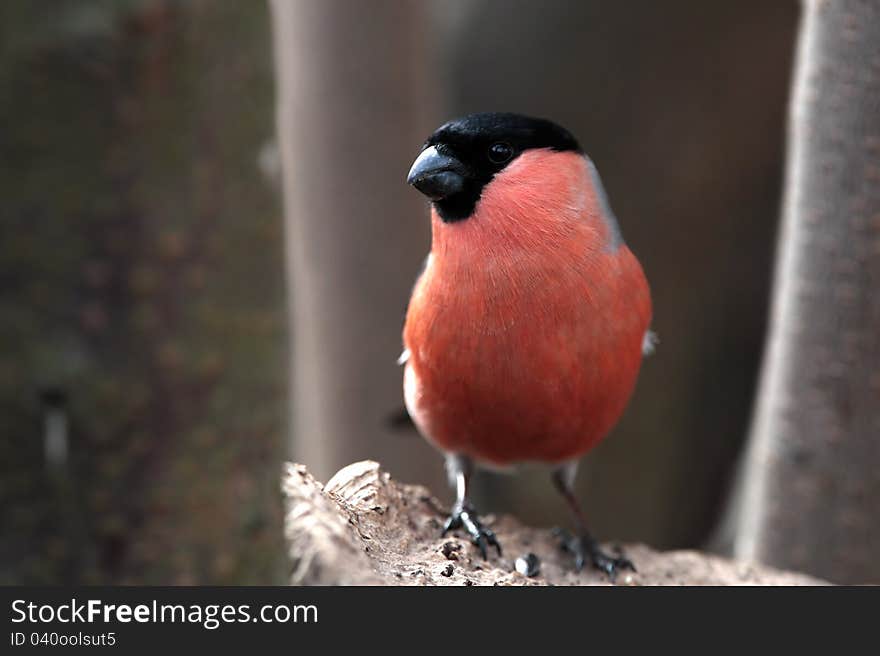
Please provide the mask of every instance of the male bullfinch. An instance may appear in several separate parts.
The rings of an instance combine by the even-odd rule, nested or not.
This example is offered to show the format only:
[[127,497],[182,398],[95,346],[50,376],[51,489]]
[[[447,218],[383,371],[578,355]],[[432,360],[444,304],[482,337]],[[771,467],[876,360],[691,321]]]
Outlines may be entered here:
[[502,467],[528,461],[551,464],[553,482],[573,512],[578,534],[564,540],[579,570],[587,560],[613,578],[619,568],[634,568],[628,559],[605,554],[590,533],[572,488],[579,458],[603,439],[622,414],[634,387],[643,356],[652,346],[650,291],[640,264],[626,246],[595,167],[569,132],[550,121],[506,113],[477,113],[446,123],[430,136],[409,172],[407,182],[431,200],[432,249],[412,292],[403,333],[404,396],[407,409],[424,438],[444,452],[458,498],[443,532],[463,527],[484,556],[490,545],[502,552],[495,534],[481,523],[467,493],[474,466]]

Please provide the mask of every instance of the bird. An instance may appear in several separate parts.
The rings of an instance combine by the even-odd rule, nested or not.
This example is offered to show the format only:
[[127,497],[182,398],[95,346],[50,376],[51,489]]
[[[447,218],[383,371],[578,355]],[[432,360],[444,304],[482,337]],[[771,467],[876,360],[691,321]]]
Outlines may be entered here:
[[549,120],[500,111],[470,114],[443,124],[425,142],[407,174],[407,182],[430,201],[431,248],[412,291],[403,328],[403,392],[405,407],[422,436],[443,453],[456,500],[442,533],[463,529],[485,558],[493,546],[500,557],[503,549],[494,532],[481,521],[470,495],[472,477],[478,469],[509,469],[530,461],[548,465],[552,481],[571,511],[575,531],[561,533],[562,547],[572,554],[578,571],[588,562],[614,579],[619,570],[636,568],[623,553],[608,554],[593,536],[574,490],[578,462],[616,425],[632,395],[644,355],[653,349],[651,292],[640,263],[627,246],[595,166],[569,131]]

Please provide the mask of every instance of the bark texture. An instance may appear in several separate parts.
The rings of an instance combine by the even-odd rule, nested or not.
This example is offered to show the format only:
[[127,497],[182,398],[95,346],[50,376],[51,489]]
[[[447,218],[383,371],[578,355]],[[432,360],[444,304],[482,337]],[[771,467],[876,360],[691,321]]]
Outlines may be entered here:
[[[282,484],[287,509],[285,530],[292,566],[290,580],[293,585],[606,585],[608,579],[594,570],[574,571],[570,556],[560,551],[550,530],[525,527],[511,516],[483,516],[498,536],[504,548],[504,556],[493,555],[484,562],[472,545],[459,534],[439,536],[447,511],[424,487],[398,484],[373,461],[362,461],[345,467],[321,486],[302,465],[290,464],[286,469]],[[660,553],[642,545],[626,545],[625,552],[636,564],[638,573],[623,572],[616,583],[630,585],[814,585],[824,583],[814,578],[688,551]],[[541,570],[530,577],[516,571],[515,560],[532,552],[538,558]]]
[[736,546],[737,555],[779,566],[799,569],[842,583],[880,582],[880,523],[877,510],[880,494],[880,208],[880,3],[865,0],[805,1],[791,111],[787,182],[769,340],[752,434]]

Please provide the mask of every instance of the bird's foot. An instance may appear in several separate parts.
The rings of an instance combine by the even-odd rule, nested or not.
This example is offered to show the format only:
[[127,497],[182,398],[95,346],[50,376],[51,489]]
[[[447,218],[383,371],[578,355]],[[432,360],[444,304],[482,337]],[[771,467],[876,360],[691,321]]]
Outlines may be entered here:
[[476,514],[475,510],[468,504],[454,507],[443,529],[442,535],[446,535],[449,531],[462,528],[468,533],[473,544],[477,546],[484,560],[488,558],[488,547],[495,546],[499,557],[502,553],[502,549],[493,531],[482,524]]
[[581,571],[588,560],[593,567],[605,573],[611,582],[615,582],[618,572],[627,569],[636,572],[634,564],[622,554],[618,547],[616,556],[610,555],[603,551],[597,541],[589,535],[576,536],[560,529],[555,529],[554,533],[561,541],[561,548],[565,551],[574,555],[574,563],[577,571]]

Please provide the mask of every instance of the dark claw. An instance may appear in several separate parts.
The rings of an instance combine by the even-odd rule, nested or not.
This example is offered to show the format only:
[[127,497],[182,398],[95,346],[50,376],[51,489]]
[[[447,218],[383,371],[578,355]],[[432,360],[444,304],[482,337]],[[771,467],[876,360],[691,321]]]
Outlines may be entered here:
[[[593,566],[607,574],[611,582],[616,582],[617,573],[621,570],[628,569],[635,572],[636,568],[628,558],[622,556],[618,557],[610,556],[597,548],[591,555]],[[583,560],[581,566],[583,566]]]
[[636,572],[634,564],[617,549],[618,556],[612,556],[604,552],[596,541],[590,535],[578,536],[573,536],[566,531],[556,528],[553,533],[561,542],[562,549],[574,555],[575,569],[581,572],[588,558],[593,567],[605,573],[611,582],[615,582],[619,571],[626,569]]
[[488,547],[493,546],[496,548],[498,556],[502,556],[502,549],[493,531],[484,527],[477,528],[477,535],[471,534],[472,543],[473,541],[480,551],[481,555],[485,561],[488,557]]
[[460,517],[453,512],[446,521],[442,530],[441,537],[445,537],[449,531],[457,529],[461,527],[462,523]]
[[442,535],[445,536],[449,531],[464,527],[470,537],[472,542],[479,550],[483,559],[488,559],[488,550],[490,546],[494,546],[499,556],[502,556],[502,548],[493,531],[482,524],[479,520],[473,508],[468,506],[454,508],[443,529]]

